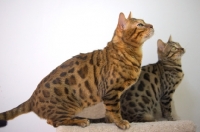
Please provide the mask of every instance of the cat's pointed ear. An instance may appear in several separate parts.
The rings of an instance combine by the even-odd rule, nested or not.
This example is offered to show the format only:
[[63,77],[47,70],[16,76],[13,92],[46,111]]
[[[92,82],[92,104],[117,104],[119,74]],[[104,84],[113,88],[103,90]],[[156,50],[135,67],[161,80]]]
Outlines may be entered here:
[[128,18],[129,19],[133,18],[132,17],[132,13],[130,11]]
[[123,13],[120,13],[118,21],[118,27],[123,30],[125,28],[127,21],[127,20],[124,15]]
[[163,52],[165,48],[166,45],[160,38],[157,42],[157,46],[159,51]]
[[171,42],[172,40],[171,34],[168,40],[168,42]]

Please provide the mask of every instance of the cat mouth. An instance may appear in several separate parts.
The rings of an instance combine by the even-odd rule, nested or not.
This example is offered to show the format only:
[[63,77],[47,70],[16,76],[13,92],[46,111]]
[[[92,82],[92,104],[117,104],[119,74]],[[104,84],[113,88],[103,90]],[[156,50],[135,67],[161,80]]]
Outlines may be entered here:
[[144,37],[147,39],[148,39],[153,36],[154,32],[154,29],[151,29],[149,33]]
[[184,53],[185,52],[178,52],[180,53],[176,54],[176,59],[179,60],[180,60]]

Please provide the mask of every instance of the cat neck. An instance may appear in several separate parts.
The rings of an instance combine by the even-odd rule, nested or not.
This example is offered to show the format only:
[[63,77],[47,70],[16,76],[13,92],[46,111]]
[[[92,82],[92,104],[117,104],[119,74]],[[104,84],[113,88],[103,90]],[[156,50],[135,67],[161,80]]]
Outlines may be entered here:
[[117,57],[124,58],[124,60],[127,60],[133,62],[137,61],[138,66],[141,66],[142,56],[142,52],[141,48],[138,48],[136,49],[132,47],[130,47],[127,45],[123,45],[120,43],[113,43],[111,40],[111,43],[110,41],[106,47],[106,49],[110,49],[108,50],[112,52],[109,53],[114,54],[118,54],[119,56]]
[[162,64],[162,66],[166,67],[170,65],[170,66],[174,65],[175,66],[181,66],[181,60],[176,60],[174,61],[170,60],[172,61],[168,60],[159,60],[158,63]]
[[[121,32],[117,29],[116,29],[112,39],[111,42],[108,43],[108,46],[111,46],[112,45],[114,49],[116,49],[121,52],[124,53],[126,53],[132,57],[136,59],[140,62],[141,62],[142,58],[142,47],[143,43],[139,43],[135,42],[127,43],[124,41],[123,42],[123,37]],[[136,47],[133,45],[141,45],[137,47]]]
[[141,48],[143,44],[144,43],[139,42],[136,40],[132,40],[128,42],[126,42],[123,40],[123,36],[122,32],[124,31],[122,31],[117,27],[114,33],[113,37],[111,41],[113,43],[118,45],[115,46],[118,46],[120,48],[124,48],[124,46],[126,46],[130,47],[134,50],[135,49],[136,50],[141,49]]

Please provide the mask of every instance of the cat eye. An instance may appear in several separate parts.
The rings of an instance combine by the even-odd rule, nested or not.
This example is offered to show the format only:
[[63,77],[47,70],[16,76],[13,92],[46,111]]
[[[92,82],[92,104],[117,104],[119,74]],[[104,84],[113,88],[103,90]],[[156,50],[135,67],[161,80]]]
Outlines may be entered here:
[[142,27],[140,26],[144,26],[144,24],[140,23],[136,26]]
[[174,47],[173,48],[172,46],[171,51],[176,51],[178,49]]

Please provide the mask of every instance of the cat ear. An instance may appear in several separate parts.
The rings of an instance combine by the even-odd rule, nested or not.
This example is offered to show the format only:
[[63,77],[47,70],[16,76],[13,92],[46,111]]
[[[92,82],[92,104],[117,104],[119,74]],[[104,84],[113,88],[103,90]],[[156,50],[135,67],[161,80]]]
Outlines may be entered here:
[[160,38],[157,42],[157,46],[159,51],[163,52],[165,48],[166,45]]
[[168,40],[168,42],[171,42],[172,40],[171,34]]
[[123,13],[120,13],[118,21],[118,26],[120,29],[124,29],[126,25],[127,19],[125,17]]
[[132,13],[130,11],[128,18],[129,19],[133,18],[132,17]]

